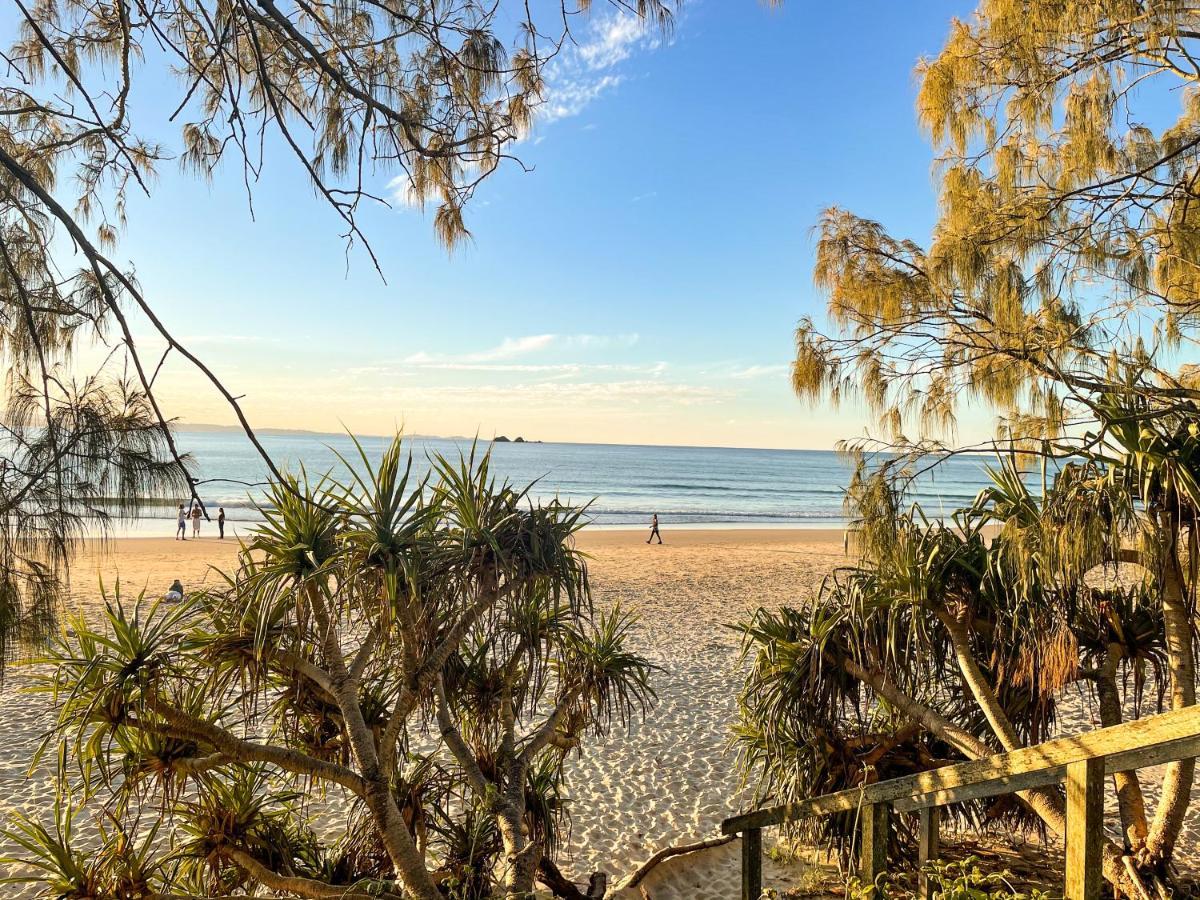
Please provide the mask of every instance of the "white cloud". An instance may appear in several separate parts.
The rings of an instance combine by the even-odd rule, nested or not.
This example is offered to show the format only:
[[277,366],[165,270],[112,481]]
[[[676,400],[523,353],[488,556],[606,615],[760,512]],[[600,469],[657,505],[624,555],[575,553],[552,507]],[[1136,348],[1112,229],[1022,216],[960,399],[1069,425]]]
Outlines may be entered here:
[[500,345],[487,351],[468,357],[472,361],[485,361],[509,359],[526,355],[546,349],[558,339],[555,334],[526,335],[518,338],[506,338]]
[[730,375],[731,378],[739,380],[748,380],[763,377],[771,377],[780,376],[790,371],[790,366],[786,364],[777,364],[775,365],[753,365],[733,371]]
[[374,399],[390,401],[393,394],[408,408],[426,405],[441,407],[450,406],[464,406],[475,411],[485,408],[564,409],[586,405],[593,413],[601,409],[621,410],[630,405],[699,405],[725,402],[736,398],[736,392],[700,385],[641,379],[629,379],[609,382],[599,381],[575,382],[540,381],[506,385],[488,384],[397,389],[393,387],[381,393],[377,388],[359,387]]
[[388,195],[393,203],[398,206],[413,209],[420,209],[422,205],[413,188],[411,180],[407,174],[400,174],[391,179],[388,185]]
[[578,56],[586,68],[595,71],[609,68],[627,59],[639,45],[645,45],[652,49],[660,45],[657,36],[648,31],[644,21],[635,15],[625,12],[618,12],[594,21],[589,39],[577,45]]
[[618,11],[592,19],[582,39],[578,43],[566,45],[546,71],[547,92],[538,117],[547,123],[578,115],[597,98],[619,86],[625,78],[614,70],[637,52],[656,50],[662,42],[659,32],[639,17],[628,12]]
[[[387,186],[387,196],[395,206],[418,210],[435,210],[445,202],[440,192],[436,191],[426,196],[423,202],[414,188],[410,175],[405,171],[391,179]],[[469,184],[479,177],[479,169],[472,165],[466,165],[455,183],[460,185]],[[485,201],[476,201],[476,205],[487,205]]]
[[510,360],[535,354],[551,349],[608,349],[633,347],[638,341],[640,336],[635,333],[611,335],[575,334],[557,334],[549,333],[504,339],[499,345],[483,351],[453,356],[438,355],[421,352],[411,354],[403,360],[404,364],[430,368],[445,368]]
[[604,335],[582,334],[560,336],[565,346],[570,347],[597,348],[603,349],[618,348],[628,348],[637,344],[641,337],[637,332],[613,335]]
[[615,75],[606,75],[595,80],[577,79],[564,79],[549,90],[545,103],[539,108],[542,121],[551,122],[579,115],[591,103],[605,92],[619,85],[623,79]]
[[544,349],[552,344],[558,336],[551,334],[544,334],[512,338],[507,338],[500,344],[485,351],[452,357],[430,354],[423,351],[411,354],[402,361],[409,365],[429,366],[441,363],[452,362],[477,363],[514,358]]

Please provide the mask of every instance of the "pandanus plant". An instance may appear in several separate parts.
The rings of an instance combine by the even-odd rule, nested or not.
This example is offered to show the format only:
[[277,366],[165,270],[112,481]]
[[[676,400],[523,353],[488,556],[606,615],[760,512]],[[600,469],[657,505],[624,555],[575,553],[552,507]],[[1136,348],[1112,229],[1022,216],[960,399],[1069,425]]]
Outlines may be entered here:
[[[556,867],[568,823],[563,761],[594,736],[645,712],[654,699],[648,662],[628,647],[632,618],[619,609],[596,611],[591,604],[586,561],[573,542],[584,512],[554,500],[542,502],[492,475],[488,453],[433,459],[429,477],[418,480],[398,438],[375,463],[361,450],[348,478],[310,480],[302,474],[272,485],[260,525],[221,587],[172,606],[112,599],[100,623],[77,617],[49,652],[43,686],[57,705],[58,720],[44,750],[58,753],[60,785],[78,809],[108,811],[133,838],[156,828],[150,877],[156,892],[356,898],[527,897],[538,878],[550,872],[561,896],[585,896]],[[48,873],[57,863],[45,862],[29,876],[47,897],[84,897],[81,875]],[[45,856],[28,825],[16,825],[27,851]],[[51,842],[70,846],[77,831],[63,828]],[[118,866],[119,853],[93,861],[92,866]],[[79,854],[64,850],[53,857],[76,866]]]
[[[1173,428],[1169,443],[1161,419],[1153,425],[1101,437],[1111,457],[1063,464],[1037,493],[1012,458],[1005,457],[973,504],[944,521],[928,519],[919,506],[905,507],[897,478],[861,469],[849,496],[857,515],[860,561],[827,577],[817,595],[797,608],[760,612],[742,627],[745,651],[753,663],[741,695],[737,741],[745,774],[757,780],[763,795],[787,800],[847,788],[940,764],[1027,746],[1052,737],[1064,688],[1083,684],[1097,722],[1118,724],[1131,706],[1140,711],[1148,683],[1175,707],[1191,703],[1193,628],[1194,545],[1191,446],[1200,447],[1193,430]],[[1151,820],[1135,772],[1114,779],[1126,841],[1106,847],[1104,865],[1110,880],[1137,896],[1167,879],[1177,805],[1187,805],[1188,764],[1177,764],[1165,781],[1163,798]],[[1033,790],[1006,801],[964,805],[957,812],[978,822],[993,819],[1063,833],[1063,796],[1054,790]],[[848,847],[850,821],[833,820],[822,826],[822,836]],[[1127,704],[1120,685],[1132,683],[1135,703]]]
[[[1053,712],[1036,684],[998,694],[989,687],[994,669],[1016,670],[1010,661],[1016,643],[999,629],[981,627],[999,600],[989,568],[989,553],[979,521],[961,515],[955,525],[928,520],[918,506],[902,510],[897,495],[861,481],[858,496],[874,505],[874,516],[864,516],[862,563],[830,574],[812,600],[801,607],[761,611],[742,627],[745,651],[752,663],[741,697],[736,737],[744,773],[758,780],[761,794],[788,801],[920,771],[954,760],[1003,749],[988,717],[1000,719],[1022,736],[1045,731]],[[1023,809],[1005,801],[957,808],[974,823],[997,817],[1011,824],[1031,821]],[[845,852],[851,845],[853,815],[818,822],[815,836],[831,839]],[[975,690],[984,694],[987,709],[975,699]]]

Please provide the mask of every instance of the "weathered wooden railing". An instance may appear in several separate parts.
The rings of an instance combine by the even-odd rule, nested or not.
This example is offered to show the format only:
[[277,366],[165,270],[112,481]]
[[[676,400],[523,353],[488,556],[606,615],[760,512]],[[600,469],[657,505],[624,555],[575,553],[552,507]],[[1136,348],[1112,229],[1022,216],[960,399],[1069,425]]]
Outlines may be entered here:
[[[857,810],[859,815],[859,874],[864,882],[871,882],[886,871],[889,819],[893,811],[919,813],[918,863],[921,867],[938,856],[940,808],[948,804],[1066,783],[1066,842],[1065,900],[1097,900],[1102,877],[1104,777],[1108,775],[1200,756],[1200,706],[1137,720],[996,755],[740,815],[724,820],[721,831],[742,836],[742,900],[759,900],[762,889],[762,829],[789,821]],[[920,896],[928,898],[931,889],[923,877],[919,885]]]

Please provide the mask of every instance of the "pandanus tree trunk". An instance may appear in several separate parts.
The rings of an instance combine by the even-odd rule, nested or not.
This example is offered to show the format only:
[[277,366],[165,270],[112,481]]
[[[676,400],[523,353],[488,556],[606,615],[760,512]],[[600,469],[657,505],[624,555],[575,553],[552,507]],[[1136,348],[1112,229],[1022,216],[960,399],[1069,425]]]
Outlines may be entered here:
[[[477,797],[485,801],[498,829],[504,853],[499,879],[503,897],[513,900],[524,900],[531,896],[543,849],[540,843],[531,839],[526,821],[525,787],[531,759],[544,740],[540,733],[520,750],[516,739],[512,700],[507,698],[502,702],[500,717],[505,733],[496,758],[494,775],[490,778],[485,775],[451,717],[442,682],[439,677],[437,715],[446,746],[463,767]],[[552,714],[542,730],[552,729],[558,717]]]
[[404,818],[394,797],[387,772],[380,768],[378,750],[372,732],[366,724],[358,697],[358,682],[347,669],[340,645],[337,630],[316,584],[310,582],[305,592],[309,610],[323,637],[326,662],[330,670],[332,692],[342,714],[353,755],[366,785],[363,799],[374,820],[384,846],[401,881],[414,897],[420,900],[442,900],[442,896],[427,868],[422,854],[404,823]]
[[[948,632],[964,681],[1004,749],[1010,751],[1024,746],[990,683],[971,652],[970,634],[965,617],[944,610],[939,617]],[[1113,842],[1105,840],[1102,864],[1105,878],[1120,892],[1132,897],[1147,898],[1151,895],[1139,874],[1127,865],[1125,855]],[[1061,840],[1066,838],[1066,810],[1058,793],[1045,790],[1033,790],[1017,794]],[[1125,788],[1125,798],[1132,816],[1142,798],[1135,774],[1117,783],[1119,799],[1122,783]],[[1143,832],[1145,828],[1145,813],[1142,805],[1141,818]],[[1126,810],[1124,802],[1121,808],[1123,821]],[[1118,699],[1116,714],[1119,722],[1120,712]]]
[[498,817],[502,842],[504,848],[503,895],[507,900],[525,900],[532,895],[538,864],[542,856],[541,849],[536,842],[530,841],[526,832],[524,822],[506,811],[501,813]]
[[[1180,527],[1177,515],[1174,511],[1160,515],[1161,531],[1164,537],[1160,555],[1162,568],[1161,578],[1165,636],[1170,677],[1170,699],[1172,710],[1196,705],[1196,677],[1193,644],[1193,613],[1189,599],[1189,590],[1180,560]],[[1169,764],[1164,775],[1162,794],[1146,843],[1146,854],[1151,863],[1162,866],[1170,862],[1188,809],[1195,772],[1195,761],[1188,759]]]
[[[1137,856],[1144,850],[1148,834],[1147,818],[1143,793],[1136,771],[1117,773],[1113,776],[1122,826],[1128,849]],[[1121,724],[1123,720],[1121,700],[1117,685],[1117,673],[1122,657],[1121,644],[1113,643],[1107,648],[1105,660],[1096,680],[1101,726],[1109,727]]]
[[504,866],[502,880],[506,900],[522,900],[532,895],[537,866],[541,857],[540,846],[530,839],[525,818],[526,809],[525,792],[526,769],[519,754],[515,753],[510,742],[506,740],[502,752],[507,758],[500,761],[500,768],[505,772],[506,778],[496,802],[496,819],[504,850]]
[[965,619],[966,613],[957,615],[949,611],[941,611],[938,617],[947,630],[963,680],[985,717],[1004,750],[1011,751],[1023,746],[1017,733],[988,680],[975,659],[970,646],[970,633]]

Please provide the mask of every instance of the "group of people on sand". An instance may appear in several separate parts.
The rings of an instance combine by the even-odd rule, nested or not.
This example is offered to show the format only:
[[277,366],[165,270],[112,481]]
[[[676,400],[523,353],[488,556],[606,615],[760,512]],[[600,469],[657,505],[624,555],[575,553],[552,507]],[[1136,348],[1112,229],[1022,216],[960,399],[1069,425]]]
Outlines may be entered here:
[[[192,521],[193,538],[199,538],[199,523],[203,514],[199,502],[192,504],[190,510],[183,504],[179,504],[176,540],[186,540],[187,521]],[[164,599],[170,602],[178,602],[184,600],[184,589],[180,580],[176,579],[165,594]],[[659,544],[663,543],[659,529],[658,515],[654,513],[651,523],[651,534],[645,543],[649,543],[656,538]],[[225,513],[223,507],[219,507],[217,519],[220,539],[224,539]]]
[[[204,514],[201,505],[198,501],[193,501],[190,509],[184,504],[179,504],[177,514],[177,521],[176,540],[187,540],[187,524],[191,522],[193,539],[199,538],[201,520]],[[650,537],[646,540],[648,544],[656,539],[659,544],[663,543],[659,528],[659,521],[657,513],[652,515]],[[219,534],[219,539],[224,539],[226,515],[223,507],[218,507],[217,523]]]
[[[190,509],[184,504],[179,504],[177,512],[177,521],[176,540],[187,540],[187,526],[190,519],[193,539],[199,539],[201,518],[205,515],[198,500],[192,503]],[[218,539],[224,539],[226,515],[222,506],[218,508],[217,523],[219,532]]]

